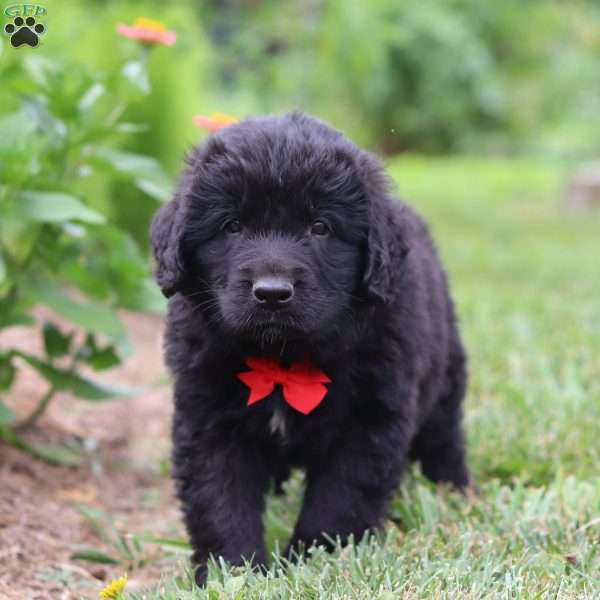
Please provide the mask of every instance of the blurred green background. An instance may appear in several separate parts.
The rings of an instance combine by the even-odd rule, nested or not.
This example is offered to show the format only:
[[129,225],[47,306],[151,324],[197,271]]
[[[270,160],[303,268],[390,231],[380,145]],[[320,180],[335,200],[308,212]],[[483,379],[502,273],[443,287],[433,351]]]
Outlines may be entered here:
[[[363,3],[338,0],[293,0],[286,2],[251,0],[213,0],[165,2],[47,0],[47,32],[36,54],[81,63],[91,73],[115,69],[134,42],[114,35],[116,22],[131,23],[140,15],[161,20],[179,36],[176,45],[153,50],[150,68],[152,90],[148,100],[129,107],[131,120],[148,123],[151,127],[126,142],[126,149],[156,156],[171,176],[177,175],[185,151],[203,135],[192,124],[192,115],[220,111],[237,116],[299,108],[325,119],[351,136],[358,143],[387,154],[402,152],[492,154],[536,154],[575,160],[595,154],[600,147],[600,4],[592,1],[510,0],[484,2],[477,0],[372,0]],[[150,211],[132,187],[120,190],[113,211],[143,247]],[[23,59],[29,49],[12,50],[4,39],[3,66]],[[0,107],[15,102],[12,89],[0,85]]]
[[[339,0],[292,0],[285,2],[250,0],[213,0],[168,2],[67,1],[47,0],[47,32],[37,53],[82,62],[90,71],[114,69],[133,42],[114,35],[116,22],[131,23],[140,15],[160,20],[179,35],[176,46],[156,48],[151,63],[152,100],[133,110],[138,120],[151,123],[150,131],[137,137],[135,144],[160,158],[171,175],[178,171],[184,151],[200,137],[190,122],[194,114],[220,111],[240,116],[299,108],[315,114],[347,132],[358,143],[383,152],[537,153],[580,158],[598,150],[600,145],[600,31],[600,4],[594,1],[510,0],[483,2],[476,0],[372,0],[358,3]],[[19,61],[28,49],[12,52],[5,42],[3,61]],[[0,89],[1,105],[9,101]]]
[[176,46],[156,52],[152,67],[154,87],[151,115],[154,131],[153,144],[172,172],[179,166],[179,154],[197,138],[190,129],[191,114],[215,109],[241,116],[250,114],[300,108],[316,114],[343,129],[358,142],[385,151],[416,150],[431,152],[457,151],[582,153],[598,148],[600,96],[600,6],[594,1],[510,0],[486,2],[475,0],[375,0],[359,3],[336,0],[293,0],[286,2],[247,0],[155,2],[46,1],[48,30],[42,52],[46,55],[76,57],[93,70],[114,67],[127,40],[115,39],[115,22],[131,22],[139,15],[159,19],[179,35]]
[[298,108],[317,114],[345,131],[359,143],[388,152],[412,151],[529,152],[580,154],[599,149],[600,73],[600,5],[595,1],[510,0],[483,2],[476,0],[373,0],[358,3],[339,0],[293,0],[285,2],[250,0],[151,2],[61,1],[43,2],[48,10],[48,30],[41,53],[76,58],[92,70],[113,68],[129,41],[115,38],[114,27],[117,22],[131,23],[138,15],[159,19],[179,35],[176,46],[155,51],[152,67],[153,95],[147,113],[139,115],[152,121],[153,135],[146,138],[172,173],[179,167],[181,152],[198,138],[189,121],[197,112],[219,110],[239,116]]

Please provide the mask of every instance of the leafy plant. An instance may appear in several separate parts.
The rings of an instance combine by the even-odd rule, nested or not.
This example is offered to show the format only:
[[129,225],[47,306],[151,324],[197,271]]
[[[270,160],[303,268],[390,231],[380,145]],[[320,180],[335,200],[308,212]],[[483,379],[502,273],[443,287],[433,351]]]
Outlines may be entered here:
[[100,384],[83,374],[84,370],[102,371],[119,364],[129,348],[126,332],[116,309],[161,310],[163,305],[150,282],[147,259],[128,232],[112,224],[106,191],[116,182],[129,182],[144,192],[146,202],[159,203],[167,198],[172,184],[154,158],[117,150],[124,137],[144,128],[143,124],[125,122],[122,118],[128,106],[141,101],[150,90],[147,69],[150,48],[144,45],[141,57],[127,61],[120,70],[106,74],[89,73],[81,63],[52,61],[36,54],[5,62],[0,69],[4,96],[11,91],[5,111],[0,117],[0,333],[10,326],[35,324],[35,305],[44,305],[61,319],[46,321],[41,328],[45,356],[39,357],[15,348],[0,348],[0,396],[10,391],[22,367],[32,368],[48,382],[47,390],[31,413],[20,420],[0,397],[0,439],[52,462],[66,462],[66,455],[28,444],[19,435],[38,420],[58,391],[67,391],[84,400],[99,401],[130,395],[134,390]]
[[83,505],[78,508],[80,513],[96,535],[109,550],[105,551],[94,547],[81,547],[71,555],[71,559],[99,564],[120,565],[130,571],[150,563],[154,563],[167,556],[171,557],[188,556],[192,553],[191,547],[187,541],[178,538],[158,537],[150,535],[143,535],[126,532],[114,524],[114,518],[100,509]]

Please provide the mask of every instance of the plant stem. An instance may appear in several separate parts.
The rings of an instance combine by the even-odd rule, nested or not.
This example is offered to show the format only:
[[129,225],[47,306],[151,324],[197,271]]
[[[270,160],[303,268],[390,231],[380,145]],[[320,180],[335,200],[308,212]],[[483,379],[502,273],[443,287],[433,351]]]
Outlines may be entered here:
[[[12,429],[16,432],[21,432],[32,427],[45,412],[50,402],[58,390],[54,385],[51,385],[45,395],[40,400],[38,404],[31,414],[26,417],[21,421],[12,426]],[[73,373],[78,365],[78,356],[76,352],[71,358],[67,371],[69,373]]]
[[54,386],[51,386],[46,393],[41,399],[35,409],[26,417],[12,427],[15,431],[22,432],[32,427],[45,412],[50,402],[57,390]]

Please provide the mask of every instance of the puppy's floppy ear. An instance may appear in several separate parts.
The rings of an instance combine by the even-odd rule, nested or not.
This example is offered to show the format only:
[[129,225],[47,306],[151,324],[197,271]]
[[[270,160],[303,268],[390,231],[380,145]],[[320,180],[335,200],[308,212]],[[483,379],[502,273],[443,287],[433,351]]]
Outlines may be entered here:
[[180,196],[176,195],[173,199],[157,211],[152,222],[150,235],[153,252],[156,261],[155,278],[163,294],[168,298],[178,290],[183,276],[183,268],[180,251],[181,237],[183,226],[183,209]]
[[203,164],[215,160],[225,152],[224,143],[211,135],[206,143],[191,149],[185,159],[187,166],[182,173],[179,184],[171,201],[159,209],[155,215],[150,230],[151,245],[156,263],[155,278],[163,294],[168,298],[182,289],[184,281],[184,262],[182,250],[182,241],[185,223],[188,216],[191,199],[194,195],[194,187],[199,179],[203,176]]
[[372,213],[375,211],[369,211],[369,228],[366,249],[366,258],[365,269],[363,275],[363,281],[368,299],[376,300],[385,302],[391,282],[390,271],[390,258],[389,253],[382,238],[381,225],[379,217]]
[[368,204],[368,228],[366,246],[366,257],[363,275],[363,283],[367,298],[374,301],[385,302],[390,298],[393,283],[392,279],[399,275],[403,260],[409,249],[400,242],[400,231],[395,231],[395,227],[390,210],[390,199],[389,184],[378,159],[364,151],[360,161],[360,168]]

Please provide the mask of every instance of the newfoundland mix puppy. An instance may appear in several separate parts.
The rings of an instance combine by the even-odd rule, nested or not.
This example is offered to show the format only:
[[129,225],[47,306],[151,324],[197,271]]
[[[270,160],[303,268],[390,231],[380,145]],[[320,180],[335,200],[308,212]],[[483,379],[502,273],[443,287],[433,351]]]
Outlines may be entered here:
[[175,381],[173,444],[174,475],[194,553],[198,582],[204,582],[209,553],[239,565],[245,558],[261,565],[267,561],[261,518],[269,485],[279,486],[294,466],[305,470],[307,482],[303,506],[287,552],[352,534],[357,538],[380,525],[409,460],[417,460],[427,478],[463,489],[469,483],[461,421],[466,382],[466,362],[445,274],[423,220],[411,208],[394,198],[380,162],[324,123],[301,113],[248,119],[220,130],[192,152],[173,200],[158,211],[151,230],[157,282],[170,301],[166,337],[166,359]]

